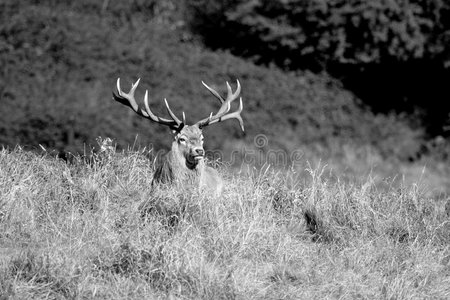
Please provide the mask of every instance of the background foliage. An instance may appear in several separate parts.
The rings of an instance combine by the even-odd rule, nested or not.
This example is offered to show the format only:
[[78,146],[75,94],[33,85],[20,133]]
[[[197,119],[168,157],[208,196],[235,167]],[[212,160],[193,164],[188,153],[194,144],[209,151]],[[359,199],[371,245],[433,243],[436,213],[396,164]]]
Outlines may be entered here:
[[262,0],[245,0],[211,1],[187,0],[189,11],[193,13],[190,19],[192,27],[202,35],[207,43],[223,48],[228,48],[239,54],[254,56],[261,62],[272,62],[296,69],[301,68],[322,69],[333,63],[354,64],[381,63],[387,60],[405,61],[423,58],[440,60],[441,64],[447,66],[450,62],[449,51],[447,46],[450,38],[449,30],[450,22],[450,4],[443,0],[429,1],[377,0],[373,1],[317,0],[280,0],[276,1]]
[[[342,1],[325,2],[315,1],[138,1],[8,1],[0,3],[0,143],[7,146],[26,145],[36,148],[40,144],[47,148],[73,152],[82,151],[100,135],[115,138],[120,148],[137,142],[141,146],[153,145],[157,150],[169,146],[168,130],[138,118],[130,111],[110,99],[117,78],[121,77],[124,90],[138,78],[142,78],[137,97],[141,99],[145,89],[150,91],[151,104],[157,113],[165,114],[162,98],[167,98],[177,112],[185,111],[190,123],[217,109],[216,103],[201,85],[201,79],[224,92],[226,79],[233,83],[238,77],[243,86],[246,133],[242,134],[232,121],[207,130],[207,147],[230,152],[243,145],[252,145],[254,136],[259,133],[267,134],[271,147],[289,151],[300,148],[317,156],[329,157],[342,152],[345,145],[364,149],[368,147],[384,158],[398,158],[403,161],[415,160],[435,147],[420,119],[391,113],[381,114],[367,110],[365,104],[344,87],[356,82],[346,78],[366,79],[368,64],[383,69],[385,60],[400,62],[429,57],[445,66],[445,27],[444,16],[448,11],[448,4],[437,1],[419,14],[415,11],[425,5],[425,1],[411,4],[408,22],[403,21],[405,4],[397,8],[394,2],[353,2],[344,5]],[[417,94],[423,103],[438,108],[439,114],[422,113],[438,123],[434,134],[444,134],[444,119],[447,104],[441,101],[445,95],[437,97],[438,90]],[[368,90],[385,91],[388,75],[384,74]],[[346,77],[334,79],[323,71],[348,70]],[[375,30],[371,26],[381,13],[390,17]],[[392,93],[395,101],[412,102],[398,90]],[[448,157],[446,144],[440,139],[440,158]],[[445,77],[436,83],[431,75],[423,84],[441,84]],[[429,24],[432,12],[436,15],[434,21],[439,27]],[[381,99],[376,104],[388,103],[392,98]],[[402,107],[397,112],[416,112]],[[397,32],[398,37],[393,39],[391,32]],[[369,81],[365,81],[360,88],[368,86]],[[379,38],[385,31],[388,38]],[[437,41],[430,43],[431,36]]]
[[398,0],[354,1],[338,0],[329,1],[319,0],[255,0],[251,1],[243,0],[217,1],[187,0],[191,28],[200,35],[205,43],[215,49],[230,49],[234,54],[250,58],[260,64],[275,64],[288,70],[309,69],[315,72],[325,70],[338,78],[376,111],[418,112],[430,135],[449,135],[450,107],[447,88],[449,79],[450,4],[443,0],[410,1]]

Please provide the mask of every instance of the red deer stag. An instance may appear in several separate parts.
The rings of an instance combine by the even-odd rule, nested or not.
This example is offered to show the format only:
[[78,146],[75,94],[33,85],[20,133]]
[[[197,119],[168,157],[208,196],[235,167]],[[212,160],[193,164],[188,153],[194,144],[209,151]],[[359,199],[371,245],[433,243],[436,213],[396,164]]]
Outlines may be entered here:
[[243,132],[244,126],[241,114],[243,107],[241,96],[238,110],[230,113],[231,103],[238,98],[241,89],[239,81],[237,81],[237,87],[234,93],[227,81],[227,96],[225,99],[215,90],[202,82],[205,87],[221,102],[221,106],[216,114],[211,113],[210,116],[199,121],[192,125],[186,125],[185,112],[181,121],[171,110],[166,99],[164,99],[167,111],[172,119],[168,119],[156,116],[150,109],[148,101],[148,91],[145,92],[144,101],[145,109],[140,108],[134,97],[135,92],[140,80],[139,78],[132,86],[130,91],[127,94],[120,89],[120,77],[117,81],[117,95],[113,92],[113,98],[120,103],[129,107],[139,115],[157,123],[168,126],[171,130],[174,136],[171,149],[167,154],[165,154],[156,170],[152,181],[152,185],[159,183],[168,183],[180,185],[184,187],[191,186],[206,188],[218,196],[221,192],[223,187],[223,183],[217,171],[211,167],[205,166],[202,129],[208,125],[223,121],[230,119],[237,119]]

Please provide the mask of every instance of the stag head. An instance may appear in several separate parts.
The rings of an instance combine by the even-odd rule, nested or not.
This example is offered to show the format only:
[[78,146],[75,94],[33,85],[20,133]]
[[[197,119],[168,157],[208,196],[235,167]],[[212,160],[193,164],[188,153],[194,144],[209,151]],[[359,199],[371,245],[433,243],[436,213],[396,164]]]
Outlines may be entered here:
[[203,160],[205,153],[203,146],[203,136],[202,131],[199,127],[195,125],[189,126],[184,126],[180,132],[175,133],[174,138],[172,149],[175,153],[179,155],[183,158],[185,162],[185,166],[189,169],[195,169],[202,160]]
[[176,146],[178,153],[184,157],[186,161],[186,166],[191,169],[196,167],[203,158],[205,152],[203,146],[203,138],[202,129],[209,125],[231,119],[237,119],[243,132],[244,126],[241,114],[243,107],[242,98],[241,96],[238,110],[230,113],[231,103],[238,98],[242,87],[237,79],[237,87],[234,93],[231,87],[227,81],[227,95],[225,99],[215,90],[203,82],[201,83],[220,101],[221,106],[216,114],[211,113],[208,117],[201,120],[191,125],[186,125],[186,118],[183,111],[181,121],[172,111],[166,99],[164,100],[167,111],[171,119],[163,118],[157,116],[151,111],[148,100],[148,91],[146,90],[144,98],[144,105],[145,109],[141,108],[137,103],[134,97],[135,91],[139,83],[140,79],[135,82],[128,93],[122,92],[120,84],[120,77],[117,81],[117,94],[113,93],[113,98],[120,103],[129,107],[139,115],[152,121],[169,127],[174,135],[174,139],[173,146]]

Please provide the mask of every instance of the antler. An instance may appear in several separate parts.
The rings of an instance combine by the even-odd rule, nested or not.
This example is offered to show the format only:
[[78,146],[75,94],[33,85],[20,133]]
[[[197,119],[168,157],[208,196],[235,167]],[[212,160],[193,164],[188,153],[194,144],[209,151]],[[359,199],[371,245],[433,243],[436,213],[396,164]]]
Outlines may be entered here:
[[237,119],[243,132],[244,130],[244,126],[243,121],[240,115],[243,109],[242,96],[240,99],[239,109],[235,112],[229,113],[231,106],[231,102],[238,98],[241,88],[239,81],[237,79],[237,87],[235,92],[233,94],[231,87],[228,82],[226,82],[227,88],[227,95],[226,100],[215,90],[210,87],[202,81],[202,83],[222,104],[219,110],[215,115],[211,114],[208,118],[202,119],[195,124],[201,128],[214,123],[224,121],[230,119]]
[[177,118],[170,108],[166,99],[164,99],[167,110],[172,120],[167,119],[156,116],[151,110],[149,106],[148,99],[148,90],[146,90],[144,98],[145,110],[139,107],[134,97],[135,91],[140,81],[140,78],[134,83],[128,93],[122,92],[120,85],[120,78],[118,78],[117,83],[117,90],[118,96],[113,92],[113,99],[124,105],[129,107],[139,115],[150,120],[160,124],[169,126],[172,129],[176,130],[180,130],[184,126],[185,120],[185,116],[183,111],[183,121]]

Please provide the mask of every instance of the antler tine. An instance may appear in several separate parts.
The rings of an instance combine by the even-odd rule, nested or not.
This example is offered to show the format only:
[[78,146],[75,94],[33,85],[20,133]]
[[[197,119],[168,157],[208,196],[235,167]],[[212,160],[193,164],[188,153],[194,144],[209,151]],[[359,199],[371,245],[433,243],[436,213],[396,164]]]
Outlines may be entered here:
[[154,121],[159,123],[163,123],[169,125],[170,125],[175,122],[167,119],[161,118],[155,115],[151,110],[149,106],[148,97],[148,90],[146,90],[144,97],[144,103],[146,111],[149,116],[150,119]]
[[240,104],[238,110],[234,112],[227,114],[222,117],[210,121],[208,125],[211,124],[218,122],[224,121],[229,119],[233,119],[233,118],[238,120],[242,131],[246,131],[244,129],[244,125],[243,120],[240,114],[242,113],[243,107],[242,97],[240,97]]
[[114,92],[113,94],[113,98],[120,103],[124,105],[128,106],[133,109],[136,113],[144,117],[148,117],[142,109],[140,109],[134,97],[134,93],[140,81],[140,77],[135,83],[132,83],[131,90],[127,93],[123,92],[121,89],[120,82],[120,78],[118,78],[116,83],[117,87],[117,91],[118,95],[117,96]]
[[[177,129],[181,127],[182,123],[177,117],[173,118],[174,115],[169,108],[171,117],[174,119],[172,120],[162,118],[155,115],[151,110],[149,106],[148,99],[148,90],[146,90],[144,98],[145,110],[139,107],[135,99],[134,94],[140,81],[140,78],[132,85],[130,90],[127,94],[121,90],[120,82],[120,78],[118,78],[117,83],[117,88],[118,96],[113,92],[113,98],[120,103],[133,109],[139,115],[146,118],[163,125],[167,125],[173,129]],[[167,106],[167,100],[166,103]]]
[[159,118],[155,115],[154,115],[149,106],[148,97],[148,90],[146,90],[144,97],[144,103],[146,110],[146,111],[151,119],[154,120],[154,119],[158,119]]
[[202,81],[202,84],[217,98],[218,98],[221,103],[224,103],[225,101],[219,93],[212,88],[208,86],[205,82]]
[[[130,91],[130,92],[133,96],[136,89],[140,82],[140,78],[138,78],[138,80],[133,84],[132,85]],[[119,77],[118,79],[120,79]]]
[[241,90],[241,87],[239,82],[237,79],[237,87],[235,92],[233,93],[230,85],[227,81],[226,83],[227,87],[227,97],[225,101],[228,105],[227,106],[223,105],[222,106],[217,113],[218,115],[228,113],[231,107],[231,102],[235,100],[239,95]]
[[231,87],[228,82],[226,82],[227,88],[227,101],[231,97],[230,101],[232,101],[238,97],[241,91],[241,88],[239,80],[235,80],[237,81],[237,87],[235,92],[233,94]]
[[208,118],[203,119],[196,123],[198,126],[203,127],[207,126],[207,125],[233,118],[238,119],[241,129],[244,131],[243,121],[240,115],[243,109],[242,98],[240,98],[240,102],[239,109],[232,113],[228,113],[231,108],[231,104],[239,95],[241,90],[241,86],[239,80],[237,80],[237,87],[235,92],[233,93],[230,83],[226,82],[227,88],[227,95],[226,99],[223,99],[218,92],[208,86],[203,82],[202,82],[205,87],[215,96],[222,102],[222,104],[219,110],[215,115],[211,114]]
[[168,103],[167,100],[168,99],[164,99],[167,110],[172,119],[179,125],[183,123],[180,119],[177,118],[175,114],[174,114],[170,108]]

